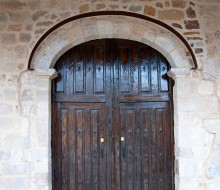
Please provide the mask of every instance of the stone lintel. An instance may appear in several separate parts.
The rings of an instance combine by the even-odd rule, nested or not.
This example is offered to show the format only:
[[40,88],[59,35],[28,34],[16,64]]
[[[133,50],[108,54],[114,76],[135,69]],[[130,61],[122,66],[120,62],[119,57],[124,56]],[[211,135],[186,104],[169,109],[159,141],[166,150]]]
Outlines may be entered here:
[[168,76],[175,80],[177,78],[182,78],[189,77],[190,73],[191,73],[191,69],[189,68],[171,68],[168,72],[168,74],[167,72]]
[[37,69],[35,70],[36,76],[37,77],[43,79],[47,79],[51,80],[57,77],[57,75],[58,75],[56,70],[54,69]]

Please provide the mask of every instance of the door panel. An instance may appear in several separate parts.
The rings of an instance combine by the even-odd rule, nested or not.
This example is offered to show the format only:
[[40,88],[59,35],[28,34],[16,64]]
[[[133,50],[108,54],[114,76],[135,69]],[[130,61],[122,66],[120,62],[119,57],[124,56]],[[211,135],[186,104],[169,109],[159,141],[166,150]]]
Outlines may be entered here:
[[168,115],[169,118],[170,111],[168,102],[142,102],[140,103],[121,103],[120,105],[121,129],[120,127],[121,149],[121,189],[149,189],[149,190],[153,189],[157,190],[162,189],[172,189],[171,184],[166,185],[167,171],[171,173],[172,169],[172,165],[169,164],[172,154],[171,149],[166,149],[168,144],[171,144],[170,138],[166,139],[168,134],[170,137],[171,131]]
[[169,69],[169,65],[164,57],[154,49],[142,44],[125,40],[100,40],[88,42],[73,48],[64,54],[57,62],[55,67],[58,72],[58,76],[53,82],[53,94],[52,98],[53,106],[53,132],[52,136],[53,158],[53,190],[60,190],[171,190],[173,187],[173,139],[172,116],[172,94],[171,81],[166,74]]

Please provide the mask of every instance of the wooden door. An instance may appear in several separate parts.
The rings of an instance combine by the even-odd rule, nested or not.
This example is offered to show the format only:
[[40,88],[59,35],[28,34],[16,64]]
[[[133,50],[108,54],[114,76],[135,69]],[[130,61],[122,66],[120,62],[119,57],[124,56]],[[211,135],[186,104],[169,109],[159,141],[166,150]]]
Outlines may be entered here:
[[171,190],[173,186],[173,142],[172,101],[171,82],[166,74],[169,68],[168,64],[164,57],[154,49],[140,43],[124,40],[99,40],[88,42],[73,48],[64,54],[57,62],[55,67],[60,75],[53,82],[53,94],[52,98],[53,108],[52,140],[53,174],[53,190],[59,190],[161,190]]

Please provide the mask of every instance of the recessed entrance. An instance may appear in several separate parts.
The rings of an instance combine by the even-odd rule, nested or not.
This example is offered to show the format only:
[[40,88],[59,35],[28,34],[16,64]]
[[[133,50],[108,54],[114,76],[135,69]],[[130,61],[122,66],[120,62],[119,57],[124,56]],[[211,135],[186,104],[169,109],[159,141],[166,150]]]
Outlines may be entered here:
[[93,190],[97,189],[103,190],[107,189],[122,190],[133,189],[131,190],[146,189],[153,190],[164,189],[171,190],[173,185],[173,133],[172,110],[172,89],[171,81],[166,74],[169,69],[169,65],[164,57],[155,50],[143,44],[132,41],[108,39],[110,40],[98,40],[85,43],[75,47],[64,54],[57,62],[55,67],[59,74],[57,78],[53,81],[52,103],[53,123],[52,143],[53,159],[53,189],[58,190],[70,189]]

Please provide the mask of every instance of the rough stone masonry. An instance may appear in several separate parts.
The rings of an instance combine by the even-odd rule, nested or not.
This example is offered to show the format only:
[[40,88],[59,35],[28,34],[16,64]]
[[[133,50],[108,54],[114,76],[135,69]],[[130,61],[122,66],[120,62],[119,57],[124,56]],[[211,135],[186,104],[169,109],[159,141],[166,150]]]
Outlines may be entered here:
[[[192,49],[198,64],[198,68],[190,70],[171,69],[169,75],[175,79],[174,96],[174,119],[175,141],[175,190],[217,190],[220,186],[220,106],[219,102],[220,92],[220,0],[121,0],[35,0],[0,0],[0,7],[0,190],[26,190],[46,190],[51,189],[51,169],[50,122],[50,88],[50,79],[56,76],[54,70],[28,70],[28,60],[35,45],[45,32],[58,23],[72,16],[90,12],[103,11],[120,11],[137,13],[148,16],[165,23],[180,33],[186,40]],[[93,26],[85,28],[82,23],[78,23],[78,31],[84,30],[80,35],[86,40],[90,39],[90,34],[95,31]],[[125,24],[124,38],[129,38],[133,31],[129,31],[131,25]],[[74,38],[71,31],[65,35]],[[43,47],[51,42],[46,41],[40,46]],[[157,35],[158,31],[154,31],[153,35]],[[171,47],[169,43],[165,43],[167,47]],[[62,48],[62,43],[56,45]],[[47,62],[47,56],[42,62]],[[141,29],[138,34],[143,35]],[[39,49],[39,52],[48,52]],[[170,41],[168,36],[166,40]]]

